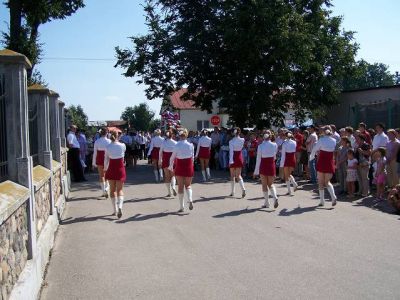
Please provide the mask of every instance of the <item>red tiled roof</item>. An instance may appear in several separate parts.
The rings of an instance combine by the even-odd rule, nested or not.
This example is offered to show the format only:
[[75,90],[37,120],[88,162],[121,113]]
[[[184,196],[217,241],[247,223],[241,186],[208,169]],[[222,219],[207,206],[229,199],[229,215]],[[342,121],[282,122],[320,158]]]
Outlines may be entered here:
[[183,88],[174,92],[170,95],[170,102],[173,108],[176,109],[197,109],[195,106],[195,102],[191,100],[182,100],[181,97],[183,95],[187,92],[187,89]]

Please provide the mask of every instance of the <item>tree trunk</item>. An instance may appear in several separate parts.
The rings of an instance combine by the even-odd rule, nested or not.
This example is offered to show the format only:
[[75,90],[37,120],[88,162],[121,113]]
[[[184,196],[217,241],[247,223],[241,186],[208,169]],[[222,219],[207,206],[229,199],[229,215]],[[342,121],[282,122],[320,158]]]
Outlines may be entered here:
[[[31,26],[30,31],[30,36],[29,41],[30,45],[35,45],[35,47],[39,47],[39,45],[37,43],[38,34],[38,30],[40,23],[40,22],[36,20]],[[39,57],[30,58],[32,66],[31,69],[27,70],[27,74],[28,80],[29,82],[31,80],[33,72],[35,66],[38,62]]]
[[10,11],[10,44],[7,46],[12,50],[17,52],[21,52],[21,33],[22,11],[22,0],[8,0],[8,4]]

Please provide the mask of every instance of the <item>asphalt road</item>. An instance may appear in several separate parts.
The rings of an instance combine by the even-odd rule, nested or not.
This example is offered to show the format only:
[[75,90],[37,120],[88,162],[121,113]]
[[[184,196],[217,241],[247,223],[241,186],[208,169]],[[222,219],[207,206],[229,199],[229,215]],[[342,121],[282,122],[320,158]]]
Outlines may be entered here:
[[[281,196],[279,209],[260,209],[263,202],[260,186],[254,183],[246,183],[248,192],[246,199],[226,197],[231,192],[226,173],[218,173],[212,183],[194,183],[193,188],[195,206],[193,211],[178,214],[178,200],[162,198],[166,193],[165,185],[153,183],[152,170],[148,165],[140,165],[136,171],[129,171],[125,197],[124,216],[119,220],[110,215],[112,208],[110,200],[99,199],[95,173],[89,176],[90,182],[74,187],[63,224],[60,225],[42,293],[42,299],[394,299],[400,299],[400,217],[392,214],[385,206],[376,208],[370,207],[371,199],[364,199],[352,203],[340,201],[334,210],[328,201],[325,208],[317,208],[318,199],[306,184],[294,197]],[[284,194],[287,190],[278,184],[278,194]]]

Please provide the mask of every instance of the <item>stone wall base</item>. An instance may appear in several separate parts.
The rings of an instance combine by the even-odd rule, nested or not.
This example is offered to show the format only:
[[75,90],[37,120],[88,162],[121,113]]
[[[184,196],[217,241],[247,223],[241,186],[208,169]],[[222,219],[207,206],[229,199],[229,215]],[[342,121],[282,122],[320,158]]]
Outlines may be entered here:
[[13,289],[9,299],[12,300],[37,300],[41,287],[46,266],[49,260],[49,254],[54,245],[55,233],[58,227],[59,222],[56,214],[49,216],[45,226],[42,231],[37,242],[37,254],[34,259],[28,261],[18,280]]
[[62,180],[62,190],[65,198],[68,199],[70,191],[71,183],[70,174],[69,170],[66,175],[63,175]]
[[56,212],[58,216],[59,221],[61,221],[65,211],[66,200],[63,194],[61,194],[57,200],[55,204]]

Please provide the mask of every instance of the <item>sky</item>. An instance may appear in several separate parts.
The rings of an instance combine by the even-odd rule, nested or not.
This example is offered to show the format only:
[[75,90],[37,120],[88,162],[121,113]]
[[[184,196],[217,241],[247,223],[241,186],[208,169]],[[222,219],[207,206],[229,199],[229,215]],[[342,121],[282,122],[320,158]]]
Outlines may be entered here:
[[[53,21],[40,27],[40,42],[44,43],[43,47],[44,51],[42,62],[37,66],[45,81],[49,84],[49,88],[59,93],[61,100],[65,102],[67,106],[80,104],[88,116],[90,120],[118,120],[124,108],[146,102],[154,112],[159,113],[161,100],[147,100],[144,91],[145,87],[136,84],[135,79],[122,76],[123,69],[114,68],[115,60],[115,46],[132,48],[132,44],[128,37],[146,33],[146,29],[143,9],[141,5],[142,0],[85,0],[86,7],[64,20]],[[400,10],[400,0],[332,0],[332,6],[333,15],[340,15],[344,17],[343,24],[344,29],[356,32],[355,38],[360,47],[357,58],[362,58],[371,63],[380,62],[388,65],[391,72],[400,71],[400,41],[399,37],[400,21],[398,14]],[[0,31],[7,31],[9,19],[8,10],[1,2],[0,7]],[[79,60],[75,58],[103,59],[107,60]]]

